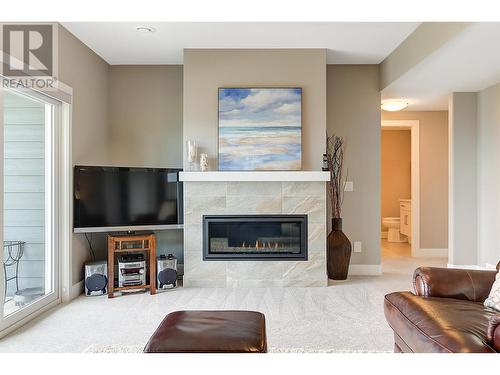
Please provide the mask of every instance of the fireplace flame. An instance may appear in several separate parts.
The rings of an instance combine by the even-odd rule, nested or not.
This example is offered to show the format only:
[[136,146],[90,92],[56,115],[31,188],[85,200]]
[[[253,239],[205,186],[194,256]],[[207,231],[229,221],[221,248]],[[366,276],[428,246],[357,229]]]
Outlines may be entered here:
[[283,247],[284,246],[282,243],[276,242],[266,242],[257,240],[253,246],[252,247],[252,243],[248,244],[244,241],[240,246],[242,248],[253,248],[258,250],[259,249],[278,249]]

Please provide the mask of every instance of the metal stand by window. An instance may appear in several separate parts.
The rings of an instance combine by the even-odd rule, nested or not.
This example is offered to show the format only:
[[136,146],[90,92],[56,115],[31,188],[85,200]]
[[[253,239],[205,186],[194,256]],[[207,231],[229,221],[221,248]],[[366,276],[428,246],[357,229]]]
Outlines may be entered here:
[[[8,283],[10,281],[15,281],[16,288],[16,292],[20,291],[19,290],[19,262],[23,255],[25,242],[19,241],[4,241],[4,265],[5,287],[5,296],[6,298]],[[8,299],[10,300],[5,299],[5,303],[9,301],[13,298]],[[10,277],[8,272],[9,270],[10,272]],[[13,272],[11,270],[15,270]]]

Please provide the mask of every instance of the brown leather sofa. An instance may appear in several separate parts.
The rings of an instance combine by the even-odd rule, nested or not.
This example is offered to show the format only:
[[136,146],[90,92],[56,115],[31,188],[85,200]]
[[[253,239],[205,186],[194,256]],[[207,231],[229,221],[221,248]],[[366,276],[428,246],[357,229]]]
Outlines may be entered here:
[[387,321],[394,332],[394,352],[400,352],[433,353],[437,352],[446,353],[493,353],[500,352],[500,312],[483,306],[483,302],[488,296],[496,275],[496,271],[490,271],[421,267],[414,272],[413,283],[415,294],[408,292],[397,292],[386,295],[384,302],[384,310]]

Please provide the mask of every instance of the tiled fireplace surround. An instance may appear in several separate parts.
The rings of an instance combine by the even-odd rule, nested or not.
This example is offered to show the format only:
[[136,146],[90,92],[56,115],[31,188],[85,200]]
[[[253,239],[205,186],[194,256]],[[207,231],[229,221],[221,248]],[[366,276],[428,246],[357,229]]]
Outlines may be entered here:
[[[222,287],[323,286],[327,286],[326,263],[326,196],[325,182],[319,181],[184,181],[184,287]],[[202,215],[217,215],[219,214],[308,214],[308,261],[203,261],[202,256]]]

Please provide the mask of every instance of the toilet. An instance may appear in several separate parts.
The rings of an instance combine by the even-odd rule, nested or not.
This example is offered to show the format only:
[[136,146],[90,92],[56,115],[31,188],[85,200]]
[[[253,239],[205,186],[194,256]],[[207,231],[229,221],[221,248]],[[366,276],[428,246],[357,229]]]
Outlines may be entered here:
[[388,228],[388,233],[387,238],[388,242],[409,242],[411,245],[411,199],[399,199],[400,213],[400,217],[382,217],[382,224]]
[[400,217],[384,217],[382,220],[383,225],[388,228],[388,236],[387,238],[388,242],[406,242],[408,238],[404,235],[400,233]]

